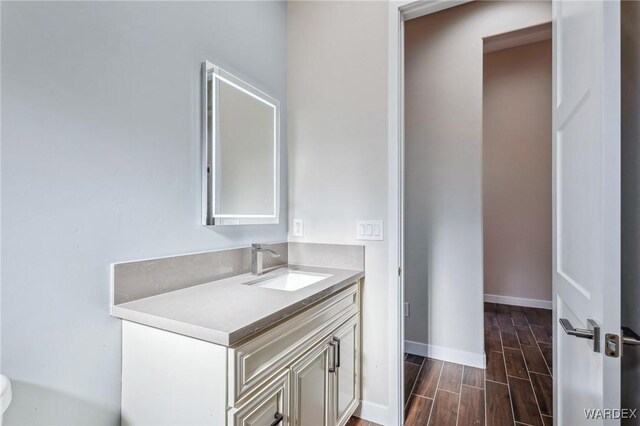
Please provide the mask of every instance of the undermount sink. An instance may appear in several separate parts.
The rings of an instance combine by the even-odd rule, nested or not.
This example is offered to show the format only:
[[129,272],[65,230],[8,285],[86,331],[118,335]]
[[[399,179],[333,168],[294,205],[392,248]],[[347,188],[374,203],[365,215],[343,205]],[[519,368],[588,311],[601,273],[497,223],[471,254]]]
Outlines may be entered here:
[[286,291],[296,291],[311,285],[332,276],[331,274],[297,271],[295,270],[285,269],[281,271],[277,271],[264,277],[247,282],[246,285],[254,285],[258,287]]

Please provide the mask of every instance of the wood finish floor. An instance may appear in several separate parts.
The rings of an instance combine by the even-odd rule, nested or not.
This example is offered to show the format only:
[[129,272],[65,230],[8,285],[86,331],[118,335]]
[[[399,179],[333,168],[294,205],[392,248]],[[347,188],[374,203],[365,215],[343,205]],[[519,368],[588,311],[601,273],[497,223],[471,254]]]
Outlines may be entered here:
[[517,425],[545,426],[552,425],[552,346],[551,311],[547,310],[485,303],[485,351],[487,355],[487,366],[485,370],[409,354],[405,355],[405,425],[414,426],[420,425],[455,426],[482,425],[490,426]]
[[376,423],[367,421],[363,419],[353,416],[347,421],[347,422],[345,426],[381,426]]

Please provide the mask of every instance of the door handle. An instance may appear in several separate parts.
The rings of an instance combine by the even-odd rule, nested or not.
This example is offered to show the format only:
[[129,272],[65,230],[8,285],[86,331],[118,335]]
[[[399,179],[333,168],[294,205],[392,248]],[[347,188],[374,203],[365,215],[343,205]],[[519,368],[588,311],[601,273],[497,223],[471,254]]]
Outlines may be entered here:
[[640,344],[640,335],[634,332],[631,328],[627,327],[620,327],[622,328],[623,336],[622,335],[623,340],[623,344],[624,344],[632,346],[639,346]]
[[331,361],[329,365],[329,370],[328,368],[329,373],[335,373],[336,369],[336,358],[335,343],[332,341],[328,343],[331,350]]
[[335,364],[335,366],[339,368],[340,366],[341,355],[340,348],[340,340],[339,338],[334,336],[333,338],[333,342],[336,344],[337,354],[337,360]]
[[577,329],[573,327],[570,321],[561,317],[559,321],[566,334],[577,337],[582,338],[593,340],[593,348],[594,352],[600,352],[600,328],[594,320],[590,319],[587,320],[588,329]]
[[284,417],[282,413],[278,412],[277,411],[274,415],[275,420],[269,425],[272,426],[276,426],[280,423],[281,423]]

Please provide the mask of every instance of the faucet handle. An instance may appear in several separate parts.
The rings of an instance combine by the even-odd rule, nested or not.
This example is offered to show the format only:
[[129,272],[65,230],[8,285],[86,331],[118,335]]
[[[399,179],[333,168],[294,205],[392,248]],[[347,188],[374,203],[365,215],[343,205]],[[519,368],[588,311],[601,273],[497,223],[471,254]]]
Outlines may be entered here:
[[280,254],[273,250],[265,247],[264,248],[262,244],[255,244],[255,243],[251,245],[252,252],[255,256],[259,253],[268,253],[273,257],[280,257]]

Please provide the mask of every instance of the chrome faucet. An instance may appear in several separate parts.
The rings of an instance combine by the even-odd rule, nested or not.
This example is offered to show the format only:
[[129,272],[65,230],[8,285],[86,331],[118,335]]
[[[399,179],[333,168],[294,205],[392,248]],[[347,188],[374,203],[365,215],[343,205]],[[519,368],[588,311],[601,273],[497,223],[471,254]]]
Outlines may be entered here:
[[268,253],[274,258],[280,257],[280,254],[270,249],[262,247],[262,244],[251,244],[251,274],[259,276],[263,274],[263,253]]

